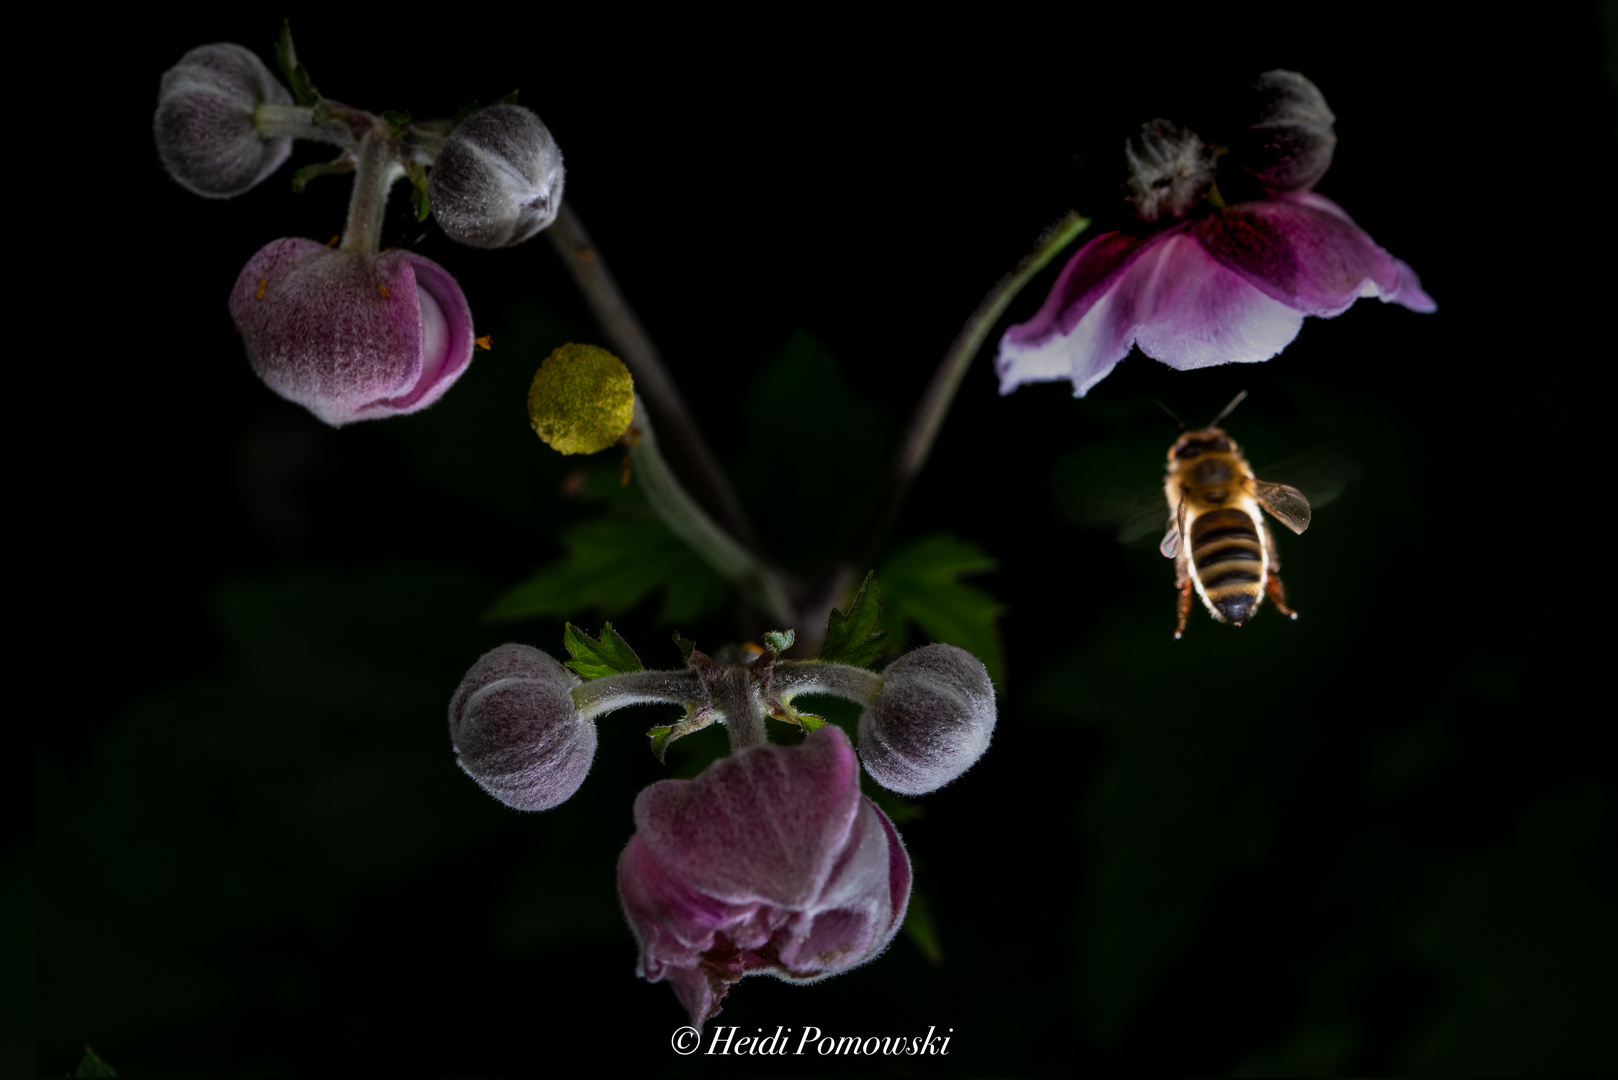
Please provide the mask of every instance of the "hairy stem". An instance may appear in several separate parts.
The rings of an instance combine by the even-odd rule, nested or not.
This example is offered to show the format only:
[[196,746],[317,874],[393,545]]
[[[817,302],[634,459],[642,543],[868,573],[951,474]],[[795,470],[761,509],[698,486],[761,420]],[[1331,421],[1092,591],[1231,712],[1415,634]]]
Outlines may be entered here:
[[864,522],[847,546],[844,561],[858,570],[867,561],[897,515],[900,506],[926,462],[962,380],[984,342],[1008,306],[1029,281],[1088,227],[1090,220],[1070,211],[1043,233],[1032,250],[986,294],[945,353],[930,382],[917,403],[881,493]]
[[708,697],[701,680],[693,671],[683,669],[671,671],[647,671],[610,675],[588,681],[572,689],[571,696],[587,720],[592,720],[608,712],[631,705],[668,703],[679,705],[699,705]]
[[631,371],[637,390],[645,396],[668,436],[697,498],[737,540],[756,549],[757,540],[727,479],[645,329],[623,295],[570,203],[564,201],[555,222],[545,232],[583,294],[612,346]]
[[658,440],[642,400],[637,393],[632,431],[639,431],[630,448],[633,473],[645,493],[648,503],[669,528],[724,578],[740,588],[760,610],[779,625],[790,625],[793,610],[778,576],[719,526],[680,484],[660,452]]
[[379,249],[388,193],[394,183],[405,175],[393,151],[388,129],[379,123],[366,132],[358,147],[353,189],[345,230],[340,247],[342,251],[374,255]]
[[771,675],[770,690],[785,704],[799,694],[828,694],[866,706],[873,704],[883,687],[883,679],[876,672],[846,664],[817,661],[780,661],[774,667]]

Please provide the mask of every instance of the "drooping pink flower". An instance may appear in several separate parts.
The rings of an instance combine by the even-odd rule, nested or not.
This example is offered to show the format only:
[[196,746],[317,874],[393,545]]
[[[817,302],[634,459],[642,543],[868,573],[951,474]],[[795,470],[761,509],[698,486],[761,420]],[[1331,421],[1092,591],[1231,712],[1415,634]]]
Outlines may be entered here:
[[311,240],[291,238],[274,241],[255,254],[242,271],[230,295],[229,309],[243,337],[253,370],[278,394],[305,407],[330,425],[415,412],[435,402],[467,368],[474,346],[470,308],[454,279],[435,262],[402,249],[373,255],[332,249]]
[[812,732],[799,747],[768,745],[741,750],[715,763],[694,780],[663,780],[642,791],[633,807],[637,831],[619,860],[619,887],[626,914],[641,948],[636,972],[652,982],[667,978],[696,1026],[718,1013],[728,986],[749,974],[766,973],[794,982],[810,982],[841,972],[874,957],[888,945],[903,921],[911,886],[909,859],[890,819],[859,792],[858,763],[845,734],[829,724]]
[[996,364],[1003,394],[1029,382],[1071,379],[1077,397],[1087,392],[1137,345],[1144,353],[1180,370],[1270,359],[1295,338],[1306,315],[1336,316],[1365,296],[1425,313],[1437,310],[1410,267],[1375,244],[1336,203],[1310,190],[1327,168],[1335,143],[1333,117],[1315,86],[1295,72],[1267,72],[1252,89],[1258,98],[1257,116],[1230,154],[1254,198],[1226,205],[1214,194],[1214,156],[1195,134],[1159,119],[1126,145],[1132,201],[1142,222],[1163,222],[1155,232],[1108,232],[1089,241],[1070,259],[1035,317],[1009,329],[1002,338]]

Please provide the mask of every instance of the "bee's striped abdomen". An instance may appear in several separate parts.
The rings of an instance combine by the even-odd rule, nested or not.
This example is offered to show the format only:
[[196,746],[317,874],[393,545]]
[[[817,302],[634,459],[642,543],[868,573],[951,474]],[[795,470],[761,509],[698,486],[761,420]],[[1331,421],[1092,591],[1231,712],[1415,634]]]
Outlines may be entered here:
[[1211,609],[1225,621],[1241,625],[1251,616],[1262,596],[1265,568],[1263,541],[1258,523],[1243,509],[1221,508],[1198,515],[1190,526],[1190,562],[1200,589]]

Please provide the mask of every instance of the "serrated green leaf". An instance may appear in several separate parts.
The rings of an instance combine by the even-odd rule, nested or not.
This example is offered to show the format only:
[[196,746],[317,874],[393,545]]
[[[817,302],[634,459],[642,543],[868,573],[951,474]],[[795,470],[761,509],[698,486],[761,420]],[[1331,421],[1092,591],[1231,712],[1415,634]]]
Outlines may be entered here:
[[795,631],[790,629],[783,631],[767,631],[763,636],[766,648],[778,655],[782,654],[792,647],[795,639]]
[[297,103],[302,106],[314,106],[319,102],[320,96],[304,67],[297,59],[290,28],[290,20],[284,20],[282,32],[275,46],[277,62],[282,74],[289,86]]
[[926,537],[894,553],[881,567],[889,625],[901,641],[906,637],[906,624],[914,624],[929,639],[958,646],[976,655],[986,666],[993,681],[1004,686],[1004,652],[996,623],[1005,606],[984,590],[959,582],[960,577],[996,570],[999,562],[975,545],[946,532]]
[[643,506],[625,506],[609,516],[571,528],[561,535],[567,555],[537,571],[529,580],[508,590],[484,616],[491,622],[547,615],[573,617],[585,610],[598,610],[609,616],[623,615],[660,589],[664,600],[657,618],[663,625],[694,621],[722,606],[730,590],[727,582]]
[[564,645],[573,659],[565,663],[586,680],[598,678],[608,675],[642,671],[643,666],[632,649],[608,622],[604,624],[600,639],[594,639],[570,623],[564,625]]
[[873,572],[868,574],[846,612],[832,611],[829,618],[821,660],[844,663],[862,667],[870,666],[879,655],[886,632],[875,629],[881,616],[883,603],[882,596]]
[[73,1076],[78,1077],[113,1077],[118,1076],[114,1069],[96,1054],[90,1046],[86,1045],[84,1049],[84,1055],[75,1070]]

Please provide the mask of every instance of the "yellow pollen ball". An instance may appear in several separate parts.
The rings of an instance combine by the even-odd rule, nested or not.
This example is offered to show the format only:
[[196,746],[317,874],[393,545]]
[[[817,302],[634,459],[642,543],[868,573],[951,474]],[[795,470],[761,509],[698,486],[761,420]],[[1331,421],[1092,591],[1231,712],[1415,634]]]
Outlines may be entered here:
[[634,394],[631,376],[622,362],[610,352],[592,345],[568,344],[558,348],[539,366],[529,392],[528,409],[531,425],[542,440],[562,454],[587,454],[603,450],[617,443],[629,427],[634,415]]

